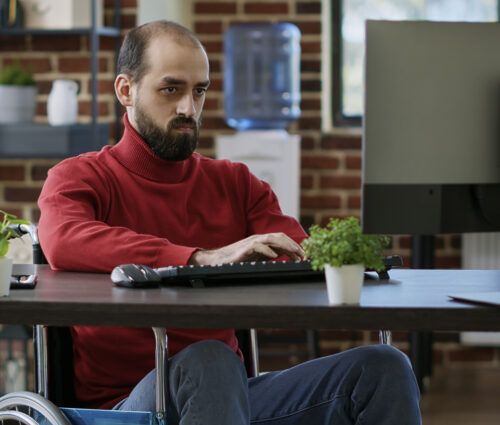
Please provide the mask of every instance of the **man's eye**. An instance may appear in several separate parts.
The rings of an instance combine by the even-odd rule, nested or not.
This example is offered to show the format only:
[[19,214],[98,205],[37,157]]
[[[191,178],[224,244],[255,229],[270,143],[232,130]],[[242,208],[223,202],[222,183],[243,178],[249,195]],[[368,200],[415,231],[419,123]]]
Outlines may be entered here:
[[199,88],[195,89],[195,94],[200,97],[202,96],[206,93],[206,89],[204,88]]
[[163,92],[167,94],[173,94],[177,92],[177,88],[175,87],[167,87],[161,90],[163,91]]

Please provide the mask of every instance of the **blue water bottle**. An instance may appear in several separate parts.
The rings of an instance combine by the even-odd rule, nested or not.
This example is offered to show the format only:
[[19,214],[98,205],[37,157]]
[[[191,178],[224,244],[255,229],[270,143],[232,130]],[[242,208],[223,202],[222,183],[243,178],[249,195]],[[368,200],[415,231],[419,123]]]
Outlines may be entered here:
[[224,47],[224,104],[226,120],[228,125],[239,130],[258,129],[284,129],[300,116],[300,32],[296,25],[288,23],[267,24],[263,23],[249,23],[232,26],[225,32]]

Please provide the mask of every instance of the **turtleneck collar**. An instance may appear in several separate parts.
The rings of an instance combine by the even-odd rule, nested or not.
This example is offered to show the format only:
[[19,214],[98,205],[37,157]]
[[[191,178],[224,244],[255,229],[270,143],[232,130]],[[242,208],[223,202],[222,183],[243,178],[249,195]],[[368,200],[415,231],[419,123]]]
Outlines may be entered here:
[[155,156],[150,148],[140,135],[129,122],[126,112],[123,119],[124,125],[124,132],[122,138],[116,145],[111,148],[111,154],[125,167],[131,172],[150,180],[171,183],[178,183],[185,177],[196,154],[191,155],[191,157],[183,161],[172,161],[164,160]]

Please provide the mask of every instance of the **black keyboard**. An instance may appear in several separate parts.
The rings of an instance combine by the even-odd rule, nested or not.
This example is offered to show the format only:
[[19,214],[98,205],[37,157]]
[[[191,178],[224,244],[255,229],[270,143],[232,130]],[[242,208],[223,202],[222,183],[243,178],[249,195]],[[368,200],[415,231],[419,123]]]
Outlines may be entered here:
[[[213,266],[196,266],[192,265],[184,266],[167,267],[155,269],[164,284],[183,284],[188,286],[197,287],[226,284],[250,283],[269,282],[269,281],[286,283],[302,281],[319,281],[324,280],[324,272],[313,270],[309,261],[304,260],[300,261],[261,261],[232,263]],[[401,267],[403,263],[401,256],[389,256],[384,258],[385,270],[378,273],[380,279],[389,279],[388,272],[392,267]]]

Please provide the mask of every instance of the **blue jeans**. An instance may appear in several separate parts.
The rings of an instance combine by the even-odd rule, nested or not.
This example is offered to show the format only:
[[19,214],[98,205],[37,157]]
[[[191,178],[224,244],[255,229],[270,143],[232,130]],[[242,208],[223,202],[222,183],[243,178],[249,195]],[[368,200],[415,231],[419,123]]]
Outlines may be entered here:
[[[283,371],[272,372],[248,379],[241,360],[223,343],[216,341],[202,341],[189,346],[169,360],[169,383],[170,397],[167,415],[168,425],[344,425],[414,425],[421,424],[419,405],[420,393],[408,359],[403,353],[388,345],[379,345],[360,347],[337,354],[309,361]],[[155,411],[155,376],[153,370],[135,387],[130,396],[116,407],[121,410]]]

